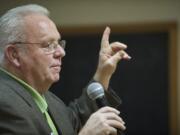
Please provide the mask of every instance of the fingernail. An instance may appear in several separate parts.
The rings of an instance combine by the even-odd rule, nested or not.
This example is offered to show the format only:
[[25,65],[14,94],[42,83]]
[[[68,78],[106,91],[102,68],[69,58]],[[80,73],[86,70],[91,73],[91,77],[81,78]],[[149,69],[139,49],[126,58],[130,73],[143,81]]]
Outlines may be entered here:
[[106,29],[109,33],[111,30],[109,26],[106,26]]
[[133,57],[129,56],[128,55],[128,59],[131,59]]
[[129,60],[132,58],[132,57],[128,55],[127,55],[122,58]]

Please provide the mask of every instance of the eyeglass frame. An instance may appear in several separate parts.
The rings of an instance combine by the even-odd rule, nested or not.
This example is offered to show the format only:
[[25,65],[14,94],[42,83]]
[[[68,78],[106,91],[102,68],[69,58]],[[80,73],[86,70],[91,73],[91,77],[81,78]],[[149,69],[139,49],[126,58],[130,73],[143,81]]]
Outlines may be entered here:
[[51,44],[50,42],[46,43],[39,43],[25,42],[21,42],[19,41],[11,43],[12,44],[35,44],[44,45],[48,45],[46,47],[42,47],[42,48],[47,54],[51,54],[55,52],[59,45],[63,50],[65,50],[66,44],[66,40],[58,40],[58,43],[52,42]]

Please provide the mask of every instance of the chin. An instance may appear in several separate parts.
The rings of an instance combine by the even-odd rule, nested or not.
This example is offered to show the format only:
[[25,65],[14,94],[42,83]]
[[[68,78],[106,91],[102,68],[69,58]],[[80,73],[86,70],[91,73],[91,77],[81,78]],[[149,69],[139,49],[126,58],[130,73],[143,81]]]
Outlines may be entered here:
[[46,78],[46,80],[52,84],[59,81],[60,77],[59,73],[53,73],[49,74]]
[[52,80],[53,80],[54,83],[59,81],[60,78],[59,75],[58,76],[54,76]]

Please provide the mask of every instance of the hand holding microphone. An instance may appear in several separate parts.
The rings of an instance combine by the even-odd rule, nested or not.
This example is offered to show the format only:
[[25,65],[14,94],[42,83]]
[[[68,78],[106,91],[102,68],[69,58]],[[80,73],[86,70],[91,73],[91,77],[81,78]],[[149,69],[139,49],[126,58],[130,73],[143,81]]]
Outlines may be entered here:
[[101,84],[94,82],[96,83],[93,83],[88,86],[87,93],[88,95],[91,99],[96,101],[97,105],[100,109],[96,112],[92,114],[79,134],[80,135],[119,135],[121,134],[122,135],[120,131],[126,130],[124,129],[127,128],[123,125],[125,124],[121,117],[119,117],[120,112],[114,108],[108,106],[108,104],[104,96],[104,91],[102,86],[101,85]]
[[125,130],[125,128],[123,120],[118,116],[119,112],[119,111],[111,107],[102,107],[96,112],[92,114],[79,134],[80,135],[117,135],[117,134],[119,135],[117,129]]

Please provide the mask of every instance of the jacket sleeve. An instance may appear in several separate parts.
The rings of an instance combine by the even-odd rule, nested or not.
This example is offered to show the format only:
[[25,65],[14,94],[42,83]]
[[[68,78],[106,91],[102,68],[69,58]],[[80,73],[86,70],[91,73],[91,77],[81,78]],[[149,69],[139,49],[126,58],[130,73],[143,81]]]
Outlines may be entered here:
[[[83,91],[81,96],[80,97],[80,98],[74,100],[74,102],[71,102],[69,105],[69,109],[71,113],[70,116],[71,119],[74,127],[74,129],[76,129],[80,130],[81,128],[85,123],[89,117],[92,113],[98,110],[98,108],[94,100],[93,102],[88,96],[86,90],[87,92],[87,86]],[[121,104],[121,100],[117,94],[116,94],[110,87],[108,91],[105,91],[105,96],[110,106],[116,108]]]

